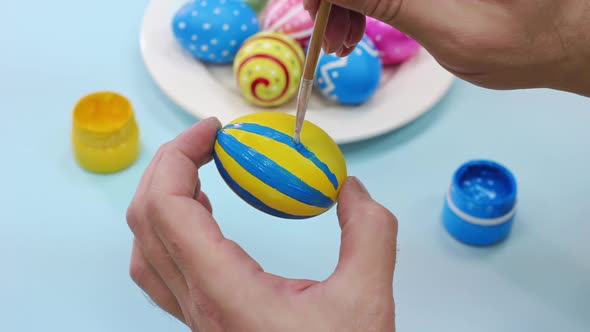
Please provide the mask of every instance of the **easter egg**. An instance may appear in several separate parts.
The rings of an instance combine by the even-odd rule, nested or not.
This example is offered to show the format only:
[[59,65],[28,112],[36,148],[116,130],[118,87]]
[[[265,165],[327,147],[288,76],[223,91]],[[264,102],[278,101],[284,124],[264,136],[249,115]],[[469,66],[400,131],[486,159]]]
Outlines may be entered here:
[[259,31],[259,24],[255,11],[249,6],[243,2],[232,0],[203,0],[188,2],[177,11],[172,21],[173,33],[182,47],[199,60],[211,63],[224,64],[231,63],[240,46],[246,39]]
[[272,0],[261,14],[260,21],[261,29],[265,31],[274,31],[283,33],[288,35],[297,41],[304,50],[308,44],[313,30],[314,22],[307,11],[303,8],[303,0]]
[[256,34],[245,41],[234,58],[233,69],[234,76],[240,91],[247,101],[262,107],[272,107],[281,105],[292,99],[298,90],[302,74],[305,56],[302,49],[292,38],[280,33],[263,31]]
[[343,104],[357,105],[366,101],[374,94],[378,87],[381,78],[382,70],[379,54],[374,45],[368,37],[365,35],[357,45],[352,53],[345,57],[339,57],[334,54],[327,54],[321,51],[315,76],[315,83],[325,97]]
[[385,65],[393,65],[401,63],[412,57],[414,55],[420,50],[420,44],[410,37],[388,24],[380,21],[371,17],[366,17],[366,35],[374,42],[375,46],[381,54],[382,63]]
[[220,174],[229,187],[246,202],[258,210],[276,217],[288,219],[306,219],[322,214],[331,208],[337,201],[342,184],[347,175],[346,160],[338,146],[326,132],[309,121],[305,121],[301,133],[300,143],[296,143],[292,140],[296,120],[294,116],[283,112],[258,112],[239,117],[219,130],[214,147],[214,161]]

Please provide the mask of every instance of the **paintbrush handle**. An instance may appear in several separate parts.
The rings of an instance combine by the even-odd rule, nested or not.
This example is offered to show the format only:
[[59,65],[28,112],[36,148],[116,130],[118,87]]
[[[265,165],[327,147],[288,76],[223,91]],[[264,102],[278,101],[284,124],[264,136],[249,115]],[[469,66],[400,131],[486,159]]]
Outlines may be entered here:
[[314,27],[310,41],[306,57],[303,74],[303,79],[308,80],[313,80],[318,62],[327,25],[332,4],[329,2],[324,0],[320,0],[320,5],[315,18]]
[[293,138],[295,143],[300,143],[300,134],[304,121],[308,103],[311,93],[316,69],[319,58],[331,8],[331,3],[324,0],[320,0],[320,5],[315,17],[314,26],[307,53],[304,66],[303,74],[299,90],[297,105],[296,122],[294,134]]

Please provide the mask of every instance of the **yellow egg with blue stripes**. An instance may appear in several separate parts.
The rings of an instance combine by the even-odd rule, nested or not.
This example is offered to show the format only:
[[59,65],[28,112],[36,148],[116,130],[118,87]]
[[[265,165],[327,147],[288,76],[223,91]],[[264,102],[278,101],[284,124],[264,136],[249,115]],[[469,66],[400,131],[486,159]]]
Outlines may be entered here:
[[295,116],[280,112],[257,112],[240,117],[219,129],[214,148],[214,160],[219,173],[230,188],[247,203],[261,211],[276,217],[288,219],[304,219],[317,216],[327,211],[336,204],[342,183],[347,178],[347,169],[345,159],[340,149],[333,139],[323,129],[306,120],[301,130],[300,143],[293,142]]

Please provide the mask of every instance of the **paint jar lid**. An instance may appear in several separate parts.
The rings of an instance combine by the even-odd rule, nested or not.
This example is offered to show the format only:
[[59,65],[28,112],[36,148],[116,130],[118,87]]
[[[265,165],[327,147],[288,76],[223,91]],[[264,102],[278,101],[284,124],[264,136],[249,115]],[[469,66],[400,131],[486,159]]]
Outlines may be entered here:
[[131,103],[126,97],[114,92],[102,91],[83,96],[75,105],[72,117],[73,124],[71,134],[74,156],[81,166],[93,172],[106,173],[115,172],[127,167],[135,161],[138,156],[140,148],[139,133]]

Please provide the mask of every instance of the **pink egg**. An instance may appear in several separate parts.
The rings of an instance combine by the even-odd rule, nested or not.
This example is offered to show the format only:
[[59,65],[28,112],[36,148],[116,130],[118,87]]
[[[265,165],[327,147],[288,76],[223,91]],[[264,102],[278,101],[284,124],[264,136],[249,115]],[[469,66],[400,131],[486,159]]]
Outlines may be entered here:
[[293,38],[305,49],[311,37],[314,22],[307,11],[303,8],[303,0],[272,0],[265,9],[260,18],[261,29],[265,31],[273,31],[283,33]]
[[366,34],[374,43],[377,49],[381,52],[382,58],[382,63],[385,65],[393,65],[402,63],[417,53],[421,46],[413,39],[388,24],[375,19],[371,17],[366,17]]

